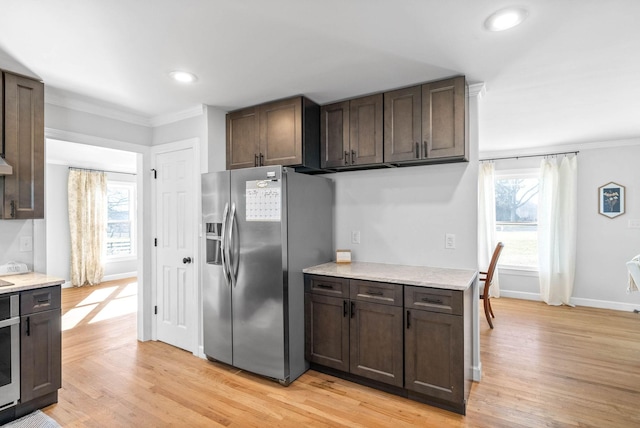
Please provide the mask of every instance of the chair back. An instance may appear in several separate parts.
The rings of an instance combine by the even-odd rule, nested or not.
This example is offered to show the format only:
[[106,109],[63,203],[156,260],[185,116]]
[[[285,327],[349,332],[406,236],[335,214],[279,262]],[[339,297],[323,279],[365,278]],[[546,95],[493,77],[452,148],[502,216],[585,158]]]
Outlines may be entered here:
[[486,276],[482,281],[484,282],[484,289],[483,294],[485,298],[488,296],[488,291],[491,284],[497,263],[500,255],[505,245],[501,242],[498,242],[492,256],[489,267],[487,271]]

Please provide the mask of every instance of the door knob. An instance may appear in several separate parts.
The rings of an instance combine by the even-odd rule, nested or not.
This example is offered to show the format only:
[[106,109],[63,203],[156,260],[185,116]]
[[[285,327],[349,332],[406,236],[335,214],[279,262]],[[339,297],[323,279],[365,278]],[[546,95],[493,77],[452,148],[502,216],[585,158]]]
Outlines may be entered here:
[[185,257],[187,258],[183,258],[183,262],[184,264],[188,264],[192,262],[192,261],[191,257]]

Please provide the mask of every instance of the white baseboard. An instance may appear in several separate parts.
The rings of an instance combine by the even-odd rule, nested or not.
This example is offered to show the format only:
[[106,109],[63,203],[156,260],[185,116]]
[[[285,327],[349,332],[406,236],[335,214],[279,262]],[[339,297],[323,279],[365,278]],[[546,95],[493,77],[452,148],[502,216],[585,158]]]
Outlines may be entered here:
[[132,271],[134,272],[129,272],[116,274],[108,275],[104,276],[102,280],[103,282],[106,281],[118,280],[128,278],[137,277],[137,271]]
[[206,355],[205,355],[203,346],[201,344],[198,348],[196,356],[197,356],[203,359],[207,359]]
[[[593,299],[572,297],[570,302],[576,306],[580,306],[604,309],[633,312],[634,310],[639,309],[638,304],[632,304],[619,302],[599,300]],[[501,297],[513,298],[526,300],[543,301],[538,293],[525,292],[506,290],[502,290],[501,288],[500,293]]]
[[[130,272],[108,275],[107,275],[102,278],[102,282],[122,279],[136,277],[137,275],[137,271],[132,271],[134,272]],[[61,288],[71,288],[72,286],[71,282],[69,281],[65,281],[61,286]]]
[[476,366],[472,367],[472,380],[476,382],[480,382],[482,377],[482,364],[481,362]]

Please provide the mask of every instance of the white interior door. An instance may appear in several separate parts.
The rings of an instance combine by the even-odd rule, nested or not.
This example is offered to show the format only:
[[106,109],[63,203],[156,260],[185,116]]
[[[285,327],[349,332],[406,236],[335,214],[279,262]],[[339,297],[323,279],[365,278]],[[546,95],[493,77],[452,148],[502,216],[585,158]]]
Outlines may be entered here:
[[198,169],[194,159],[194,148],[182,148],[174,150],[155,153],[154,162],[157,176],[155,197],[156,233],[157,244],[156,251],[156,339],[194,353],[196,345],[197,329],[196,323],[197,303],[196,288],[197,270],[195,257],[196,251],[197,222],[194,217],[196,206],[197,188],[194,184]]

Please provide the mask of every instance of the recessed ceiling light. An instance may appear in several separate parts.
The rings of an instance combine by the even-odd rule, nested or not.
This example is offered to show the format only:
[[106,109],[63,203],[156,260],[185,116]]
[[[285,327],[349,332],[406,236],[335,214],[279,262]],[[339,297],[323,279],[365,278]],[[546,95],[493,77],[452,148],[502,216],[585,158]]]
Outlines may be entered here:
[[173,71],[169,73],[170,77],[175,80],[182,83],[191,83],[196,81],[197,77],[193,74],[188,72],[180,71]]
[[490,31],[502,31],[516,26],[523,22],[529,13],[524,9],[519,7],[509,7],[497,11],[487,18],[484,23],[485,28]]

